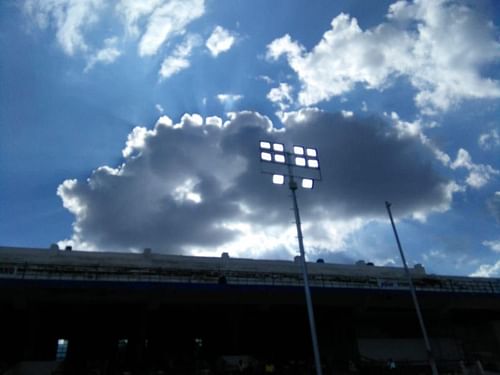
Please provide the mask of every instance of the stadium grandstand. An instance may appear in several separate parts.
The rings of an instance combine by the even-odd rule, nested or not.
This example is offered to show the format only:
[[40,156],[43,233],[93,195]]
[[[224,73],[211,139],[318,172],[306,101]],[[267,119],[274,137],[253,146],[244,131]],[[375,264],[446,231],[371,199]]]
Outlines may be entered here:
[[[0,247],[0,314],[3,323],[0,338],[0,374],[234,374],[313,374],[313,358],[299,261],[239,259],[223,253],[221,257],[202,257],[165,255],[146,249],[141,253],[92,252],[63,249],[53,246],[49,249],[37,249]],[[362,261],[352,265],[326,263],[321,260],[307,263],[324,374],[430,374],[425,349],[403,268],[381,267]],[[500,374],[500,279],[435,275],[427,273],[422,265],[416,265],[410,269],[429,334],[434,358],[441,374]],[[387,367],[388,361],[394,362],[395,368]]]

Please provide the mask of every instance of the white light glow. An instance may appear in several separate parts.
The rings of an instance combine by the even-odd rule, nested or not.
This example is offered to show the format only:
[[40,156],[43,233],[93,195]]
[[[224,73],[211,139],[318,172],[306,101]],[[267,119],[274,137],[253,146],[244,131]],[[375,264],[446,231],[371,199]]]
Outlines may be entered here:
[[313,181],[312,179],[308,179],[304,178],[303,180],[302,178],[302,187],[308,189],[312,189],[313,187]]
[[272,157],[271,153],[265,152],[261,152],[261,160],[266,161],[272,161]]
[[284,145],[280,143],[273,143],[273,147],[274,151],[280,152],[284,152]]
[[307,156],[312,157],[317,157],[317,153],[316,149],[312,148],[307,148],[306,151]]
[[319,168],[319,164],[318,160],[314,159],[309,159],[307,165],[308,163],[308,167],[313,168]]
[[306,159],[302,157],[296,157],[295,159],[295,163],[297,166],[304,167],[306,166]]
[[284,175],[274,174],[272,178],[272,182],[275,184],[284,184]]
[[274,157],[275,162],[280,163],[285,163],[285,156],[282,154],[275,154]]
[[299,155],[304,155],[304,148],[300,146],[293,146],[293,150],[294,154]]
[[269,142],[264,141],[260,141],[260,148],[263,149],[269,149],[270,151],[271,147],[271,143]]

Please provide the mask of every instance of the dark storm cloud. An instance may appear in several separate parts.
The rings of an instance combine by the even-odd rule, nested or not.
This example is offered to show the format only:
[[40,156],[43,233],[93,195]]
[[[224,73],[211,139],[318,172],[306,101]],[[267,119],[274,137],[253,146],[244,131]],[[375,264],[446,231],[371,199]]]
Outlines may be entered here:
[[125,161],[119,168],[100,167],[85,181],[67,180],[57,190],[64,204],[76,217],[72,241],[76,246],[112,250],[136,249],[151,247],[160,252],[187,252],[191,247],[213,249],[238,238],[240,232],[229,224],[237,222],[254,226],[290,222],[289,201],[282,188],[271,185],[269,175],[262,175],[258,152],[258,140],[265,139],[316,146],[320,152],[323,179],[314,193],[300,192],[301,205],[307,213],[318,220],[372,218],[384,215],[384,200],[390,200],[397,204],[399,214],[425,213],[448,206],[450,198],[449,182],[437,172],[434,153],[415,136],[402,135],[388,120],[377,118],[357,118],[311,110],[305,110],[287,117],[285,130],[274,129],[268,118],[253,112],[234,113],[223,126],[206,125],[198,115],[184,116],[176,126],[166,117],[161,118],[152,131],[137,127],[130,136],[124,151]]
[[449,182],[437,172],[436,161],[429,148],[423,145],[417,137],[401,133],[386,119],[374,117],[363,118],[345,117],[341,114],[332,114],[315,111],[305,111],[306,121],[300,119],[300,114],[287,120],[287,133],[291,140],[307,145],[315,145],[320,152],[324,182],[319,185],[317,190],[324,208],[335,208],[343,215],[353,216],[380,215],[383,210],[384,201],[388,200],[395,203],[400,214],[407,214],[436,207],[446,201],[448,193],[447,188]]

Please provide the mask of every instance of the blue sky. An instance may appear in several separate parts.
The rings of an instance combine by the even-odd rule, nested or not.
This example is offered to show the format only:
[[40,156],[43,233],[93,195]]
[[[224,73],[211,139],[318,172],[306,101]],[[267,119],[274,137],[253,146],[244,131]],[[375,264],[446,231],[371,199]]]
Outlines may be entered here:
[[258,139],[264,139],[318,146],[324,178],[313,191],[299,191],[308,258],[350,263],[362,259],[382,265],[400,264],[383,201],[392,201],[402,241],[411,263],[421,263],[433,273],[500,277],[500,4],[495,1],[271,1],[151,0],[147,1],[59,0],[2,1],[0,5],[0,243],[5,246],[47,247],[53,242],[83,250],[138,251],[147,246],[162,253],[211,255],[227,251],[233,256],[290,259],[298,252],[287,190],[271,184],[258,162]]

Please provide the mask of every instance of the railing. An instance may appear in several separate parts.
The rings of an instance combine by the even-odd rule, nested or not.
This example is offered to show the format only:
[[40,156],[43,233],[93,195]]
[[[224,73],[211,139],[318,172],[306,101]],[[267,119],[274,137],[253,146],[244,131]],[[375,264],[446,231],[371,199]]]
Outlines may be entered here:
[[[300,272],[294,273],[253,272],[237,271],[228,269],[196,270],[183,269],[115,267],[54,265],[20,264],[2,264],[0,268],[0,279],[55,280],[137,282],[169,283],[212,284],[222,283],[220,279],[224,275],[224,283],[232,285],[301,286],[302,282]],[[427,276],[414,279],[417,291],[465,293],[500,294],[500,279],[483,279],[460,277]],[[309,276],[311,287],[332,288],[389,290],[408,290],[408,284],[405,280],[385,277],[313,274]]]

